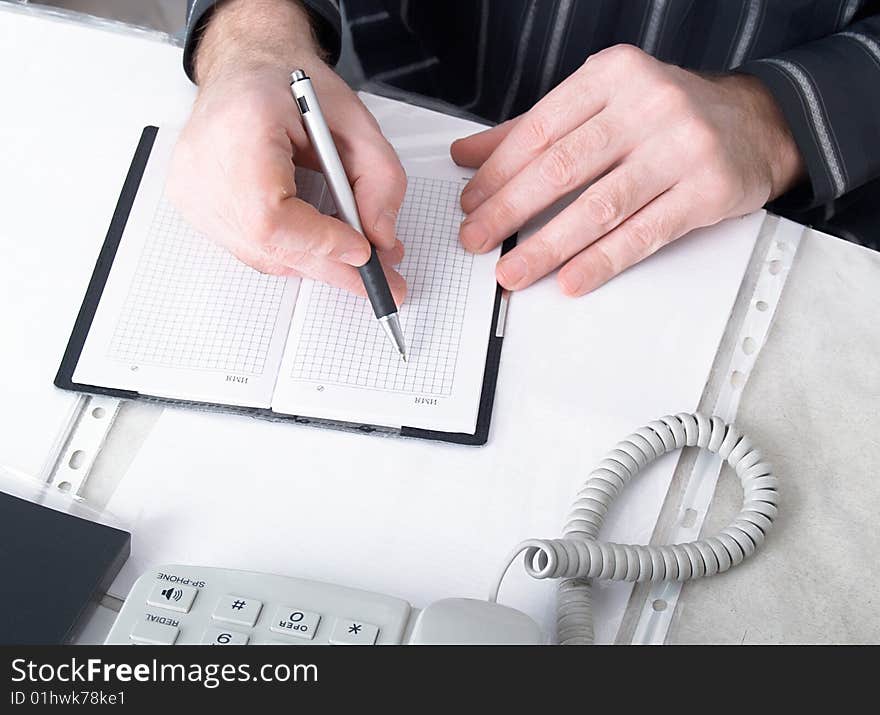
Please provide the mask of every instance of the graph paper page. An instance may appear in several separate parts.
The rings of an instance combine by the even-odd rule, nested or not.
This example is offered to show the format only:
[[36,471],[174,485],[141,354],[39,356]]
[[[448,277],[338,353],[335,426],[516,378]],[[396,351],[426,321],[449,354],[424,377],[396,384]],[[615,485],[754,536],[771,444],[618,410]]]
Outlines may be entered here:
[[[73,377],[77,383],[134,391],[147,395],[240,406],[268,408],[300,281],[261,274],[239,262],[233,256],[190,228],[180,217],[164,195],[165,178],[176,133],[162,129],[157,136],[96,314]],[[303,189],[316,190],[308,181]]]
[[477,256],[463,250],[457,238],[462,216],[458,197],[469,175],[445,159],[432,168],[430,176],[415,175],[408,169],[408,190],[398,220],[398,236],[405,246],[405,256],[398,269],[408,283],[408,295],[399,313],[409,352],[407,363],[402,361],[374,316],[367,300],[325,285],[303,280],[272,405],[275,412],[393,427],[406,426],[443,431],[471,433],[475,431],[497,285],[493,272],[499,251]]

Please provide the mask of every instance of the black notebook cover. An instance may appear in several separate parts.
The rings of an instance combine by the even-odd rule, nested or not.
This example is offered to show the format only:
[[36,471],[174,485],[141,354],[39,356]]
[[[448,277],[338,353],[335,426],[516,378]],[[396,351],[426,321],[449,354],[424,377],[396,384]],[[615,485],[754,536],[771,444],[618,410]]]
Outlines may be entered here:
[[[503,338],[496,331],[502,302],[502,288],[497,286],[492,318],[487,338],[488,347],[476,427],[474,434],[445,432],[404,426],[400,429],[281,414],[262,408],[252,408],[161,398],[130,391],[77,383],[73,382],[73,375],[88,335],[105,286],[158,131],[158,127],[148,126],[143,131],[126,178],[103,245],[99,255],[54,383],[58,388],[130,399],[143,399],[204,409],[250,415],[275,421],[289,421],[357,432],[388,434],[476,446],[484,445],[488,440]],[[516,235],[504,241],[502,254],[516,245]]]

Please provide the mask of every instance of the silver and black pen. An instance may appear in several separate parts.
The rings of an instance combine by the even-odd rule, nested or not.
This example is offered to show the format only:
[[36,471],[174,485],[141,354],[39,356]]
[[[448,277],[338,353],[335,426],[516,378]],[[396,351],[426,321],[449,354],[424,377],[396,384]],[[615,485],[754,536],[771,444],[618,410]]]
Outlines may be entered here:
[[[290,75],[291,90],[296,101],[306,130],[323,173],[328,188],[336,206],[339,217],[360,233],[364,235],[353,193],[328,126],[325,120],[309,77],[299,68]],[[375,315],[403,360],[407,361],[407,351],[397,309],[375,247],[371,245],[371,254],[368,262],[358,268]]]

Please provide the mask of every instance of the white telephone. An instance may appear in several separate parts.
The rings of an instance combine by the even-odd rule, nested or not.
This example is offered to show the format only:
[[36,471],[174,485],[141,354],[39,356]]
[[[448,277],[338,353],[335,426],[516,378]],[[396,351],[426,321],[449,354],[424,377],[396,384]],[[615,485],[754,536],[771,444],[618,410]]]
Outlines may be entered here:
[[498,604],[472,599],[445,599],[418,611],[405,601],[385,595],[289,577],[223,569],[173,565],[147,572],[138,579],[107,637],[106,644],[201,644],[224,645],[268,644],[287,645],[318,644],[359,645],[422,644],[541,644],[544,639],[536,623],[524,613]]
[[[437,602],[418,612],[402,599],[287,577],[219,569],[176,566],[165,567],[140,576],[108,636],[107,643],[209,643],[224,645],[253,643],[410,644],[538,644],[546,640],[535,622],[523,613],[495,603],[502,579],[510,565],[523,553],[525,569],[533,578],[559,578],[557,640],[564,645],[592,643],[591,579],[638,581],[690,580],[723,572],[747,558],[761,545],[777,514],[778,481],[749,439],[717,417],[682,413],[649,423],[618,444],[597,466],[579,491],[561,539],[531,539],[516,546],[496,582],[490,600],[448,599]],[[743,506],[734,521],[715,536],[687,543],[665,546],[622,545],[597,541],[610,502],[643,467],[663,454],[685,446],[696,446],[719,455],[734,468],[743,488]]]

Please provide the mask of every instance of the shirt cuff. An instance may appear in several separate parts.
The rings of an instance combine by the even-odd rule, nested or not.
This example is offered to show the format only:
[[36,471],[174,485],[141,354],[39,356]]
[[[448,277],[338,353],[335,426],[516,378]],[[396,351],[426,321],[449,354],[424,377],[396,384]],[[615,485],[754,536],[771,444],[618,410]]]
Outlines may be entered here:
[[834,200],[880,175],[880,154],[876,145],[877,129],[880,124],[880,46],[877,40],[880,22],[874,19],[864,23],[858,23],[846,31],[787,51],[777,56],[750,61],[736,70],[760,79],[777,100],[806,165],[810,179],[778,199],[772,207],[788,211],[804,211]]

